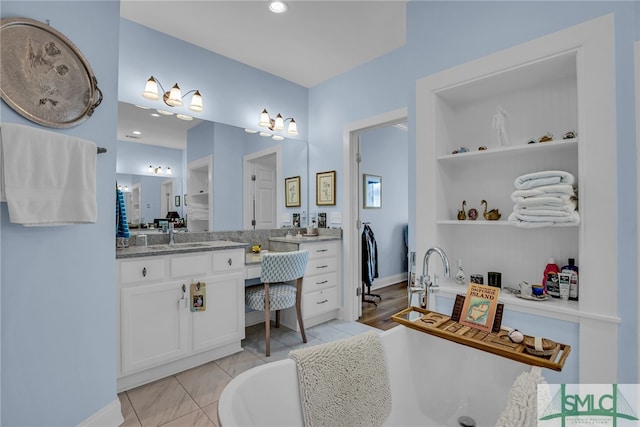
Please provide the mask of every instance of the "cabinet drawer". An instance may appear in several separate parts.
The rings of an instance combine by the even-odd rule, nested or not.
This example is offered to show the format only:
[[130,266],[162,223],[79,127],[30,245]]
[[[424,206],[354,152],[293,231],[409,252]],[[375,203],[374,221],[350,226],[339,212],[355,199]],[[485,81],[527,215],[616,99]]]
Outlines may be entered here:
[[302,310],[304,318],[312,317],[314,316],[337,308],[337,288],[334,287],[306,294],[302,296]]
[[314,292],[318,290],[337,286],[337,272],[333,272],[325,274],[310,276],[306,276],[303,280],[303,294]]
[[244,268],[244,250],[234,250],[232,251],[213,251],[213,272],[223,272],[236,270]]
[[125,284],[139,282],[149,282],[163,280],[165,276],[165,270],[166,258],[148,258],[143,260],[129,261],[120,261],[120,283]]
[[334,256],[329,258],[311,259],[308,262],[307,267],[305,272],[305,276],[309,276],[337,271],[337,263],[338,265],[337,257]]
[[183,256],[173,256],[170,261],[171,277],[174,278],[186,276],[195,276],[210,273],[211,269],[211,252],[203,252],[199,254]]
[[319,258],[330,256],[335,256],[337,253],[337,242],[324,242],[326,243],[321,243],[305,245],[301,245],[301,249],[305,249],[309,251],[309,259],[310,261],[314,259]]

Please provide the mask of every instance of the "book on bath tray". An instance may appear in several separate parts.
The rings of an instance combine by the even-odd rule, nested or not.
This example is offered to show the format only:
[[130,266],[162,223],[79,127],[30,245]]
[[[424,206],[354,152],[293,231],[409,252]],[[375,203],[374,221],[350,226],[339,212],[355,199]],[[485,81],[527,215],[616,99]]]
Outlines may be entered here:
[[500,288],[472,283],[470,283],[467,288],[466,296],[463,303],[458,323],[488,332],[491,332],[494,327],[494,321],[496,317],[496,312],[498,308],[498,299],[500,292]]

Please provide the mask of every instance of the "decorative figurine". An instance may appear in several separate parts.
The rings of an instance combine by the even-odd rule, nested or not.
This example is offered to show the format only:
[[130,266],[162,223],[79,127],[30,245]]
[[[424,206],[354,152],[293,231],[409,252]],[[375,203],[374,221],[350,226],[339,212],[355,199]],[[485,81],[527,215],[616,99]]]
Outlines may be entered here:
[[498,209],[493,209],[489,211],[487,211],[487,201],[483,199],[481,202],[481,205],[484,205],[484,211],[483,215],[486,221],[487,220],[499,220],[501,216]]
[[478,212],[475,208],[471,208],[468,212],[468,219],[471,220],[476,220],[478,216]]
[[553,140],[553,134],[549,132],[543,136],[538,139],[538,142],[548,142]]
[[576,134],[575,131],[569,131],[563,135],[563,139],[571,139],[576,138]]
[[457,216],[458,220],[465,220],[466,218],[465,210],[466,206],[466,200],[463,200],[462,205],[462,210],[459,210]]
[[505,146],[509,145],[508,137],[506,129],[506,121],[507,113],[502,106],[503,105],[498,105],[496,109],[496,113],[493,117],[493,121],[492,126],[496,129],[497,133],[498,140],[501,146]]

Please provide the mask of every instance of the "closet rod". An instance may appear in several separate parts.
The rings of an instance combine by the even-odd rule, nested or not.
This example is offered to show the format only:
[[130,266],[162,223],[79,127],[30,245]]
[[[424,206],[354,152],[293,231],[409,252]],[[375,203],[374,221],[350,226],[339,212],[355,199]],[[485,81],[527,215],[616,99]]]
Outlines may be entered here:
[[107,148],[101,147],[98,146],[97,149],[97,154],[105,153],[107,152]]

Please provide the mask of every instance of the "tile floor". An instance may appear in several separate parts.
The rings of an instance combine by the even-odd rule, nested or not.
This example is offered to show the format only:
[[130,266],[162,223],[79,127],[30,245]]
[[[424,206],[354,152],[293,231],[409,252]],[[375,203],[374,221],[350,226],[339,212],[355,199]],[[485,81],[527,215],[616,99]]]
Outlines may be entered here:
[[356,322],[345,322],[338,319],[306,329],[307,343],[302,343],[300,334],[285,327],[271,329],[271,357],[265,357],[264,329],[263,323],[246,328],[246,338],[242,342],[243,351],[154,382],[118,394],[124,419],[123,427],[155,426],[173,427],[200,426],[204,427],[219,426],[217,416],[217,405],[221,392],[233,377],[253,367],[288,357],[288,353],[293,349],[329,342],[361,333],[375,328]]

